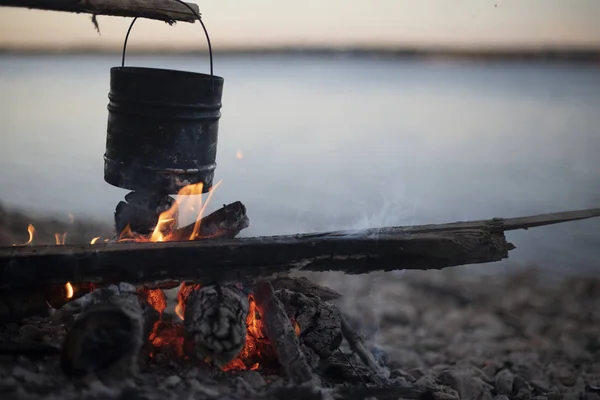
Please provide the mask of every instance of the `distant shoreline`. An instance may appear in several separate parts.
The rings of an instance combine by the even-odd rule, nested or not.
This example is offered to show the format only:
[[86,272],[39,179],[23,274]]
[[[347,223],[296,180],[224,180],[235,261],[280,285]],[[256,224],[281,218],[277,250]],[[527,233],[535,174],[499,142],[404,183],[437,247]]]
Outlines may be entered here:
[[[555,62],[600,63],[600,49],[571,49],[551,48],[529,49],[476,49],[472,50],[450,49],[394,48],[315,48],[292,47],[294,48],[231,48],[214,50],[214,54],[236,56],[321,56],[398,59],[407,58],[463,60],[482,61],[536,61]],[[79,47],[66,49],[6,48],[0,48],[0,55],[91,55],[120,54],[120,50],[112,48],[89,48]],[[128,54],[145,55],[191,55],[208,54],[205,50],[139,49],[128,50]]]

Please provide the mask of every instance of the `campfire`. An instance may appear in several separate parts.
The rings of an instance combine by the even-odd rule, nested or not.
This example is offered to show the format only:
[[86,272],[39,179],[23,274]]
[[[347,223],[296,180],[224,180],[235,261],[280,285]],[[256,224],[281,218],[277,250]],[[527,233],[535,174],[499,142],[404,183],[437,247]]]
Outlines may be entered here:
[[[72,321],[61,346],[61,367],[66,376],[81,377],[91,374],[130,373],[137,371],[141,364],[151,367],[168,361],[207,366],[228,373],[247,371],[283,371],[292,382],[301,383],[313,380],[315,371],[334,360],[344,336],[364,362],[373,382],[385,379],[385,370],[361,344],[360,336],[354,334],[339,310],[330,301],[340,297],[338,293],[304,279],[283,275],[268,279],[259,279],[252,284],[240,281],[165,280],[154,284],[115,282],[96,283],[68,281],[53,291],[49,303],[54,309],[54,318]],[[245,207],[239,201],[228,205],[208,215],[204,214],[219,181],[202,200],[202,183],[187,185],[180,190],[176,199],[169,208],[161,212],[153,229],[146,234],[133,231],[129,223],[112,238],[92,237],[89,246],[121,246],[134,243],[199,241],[232,238],[249,225]],[[27,247],[36,245],[35,226],[28,225],[29,240],[14,247]],[[57,232],[55,247],[66,246],[67,233]],[[356,375],[355,368],[345,360],[345,372]],[[180,228],[179,220],[186,217],[193,221]]]
[[[351,273],[363,273],[379,269],[432,268],[502,259],[511,248],[502,231],[598,216],[597,209],[510,219],[410,227],[395,227],[372,230],[241,239],[234,238],[250,224],[245,207],[239,200],[206,215],[207,206],[220,182],[206,193],[200,183],[184,186],[174,201],[156,215],[156,225],[144,232],[137,232],[129,222],[111,238],[94,236],[87,245],[69,245],[66,232],[56,232],[54,244],[39,245],[34,225],[27,226],[28,238],[19,244],[0,250],[0,282],[12,282],[1,294],[7,306],[0,309],[0,318],[18,320],[29,317],[42,318],[47,329],[56,331],[56,341],[59,345],[17,342],[7,349],[18,354],[56,354],[64,377],[71,380],[93,377],[118,381],[142,374],[162,375],[174,370],[178,374],[198,374],[198,367],[210,372],[210,381],[218,385],[228,384],[244,374],[258,374],[264,382],[281,380],[310,397],[326,386],[338,397],[427,398],[427,389],[417,388],[401,374],[391,374],[381,350],[369,347],[358,333],[359,322],[344,314],[335,304],[340,294],[330,289],[287,274],[295,269],[336,269]],[[129,215],[135,220],[148,220],[147,215],[116,212],[117,219]],[[287,397],[280,387],[264,395]],[[129,195],[129,206],[136,202]],[[191,221],[180,227],[180,220]]]

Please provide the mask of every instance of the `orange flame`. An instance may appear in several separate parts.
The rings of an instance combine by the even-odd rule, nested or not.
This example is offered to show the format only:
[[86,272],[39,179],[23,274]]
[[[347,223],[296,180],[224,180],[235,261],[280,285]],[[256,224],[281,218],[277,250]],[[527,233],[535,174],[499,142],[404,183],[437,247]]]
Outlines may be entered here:
[[125,229],[120,233],[118,241],[155,242],[163,242],[171,240],[171,236],[177,224],[178,215],[180,211],[195,213],[195,224],[189,240],[197,240],[200,234],[201,220],[208,204],[214,193],[214,191],[222,183],[222,179],[214,185],[208,192],[208,196],[204,202],[202,199],[203,190],[204,186],[202,182],[185,186],[179,191],[174,204],[167,210],[160,214],[158,221],[149,238],[143,236],[132,232],[131,228],[128,224]]
[[175,312],[181,320],[184,320],[185,308],[187,299],[192,291],[200,288],[200,284],[195,284],[183,283],[180,287],[177,297],[177,304],[175,308]]
[[238,149],[236,153],[236,158],[241,159],[239,160],[243,159],[243,151],[240,149]]
[[100,236],[96,237],[94,237],[90,242],[90,244],[95,244],[100,238]]
[[[21,246],[23,246],[28,245],[32,243],[34,238],[35,230],[34,226],[31,224],[29,224],[27,230],[28,230],[29,238],[27,242],[20,245]],[[13,245],[16,246],[18,245]]]
[[68,281],[65,285],[66,293],[66,298],[69,299],[73,297],[74,293],[74,289],[71,283],[69,282]]
[[66,232],[62,234],[62,235],[58,233],[55,233],[55,237],[56,245],[64,245],[66,240],[67,234]]

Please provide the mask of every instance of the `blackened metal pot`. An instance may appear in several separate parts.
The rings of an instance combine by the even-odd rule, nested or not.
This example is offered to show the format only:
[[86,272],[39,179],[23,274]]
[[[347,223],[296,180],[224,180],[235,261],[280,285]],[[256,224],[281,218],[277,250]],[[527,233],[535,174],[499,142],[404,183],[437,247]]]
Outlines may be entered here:
[[176,194],[183,186],[200,182],[204,184],[203,192],[207,192],[212,186],[215,167],[222,93],[224,79],[213,74],[212,61],[212,51],[209,38],[201,18],[197,16],[205,31],[209,46],[210,64],[210,74],[197,73],[173,70],[124,66],[124,62],[127,40],[135,19],[128,30],[124,45],[122,66],[111,68],[110,76],[109,110],[104,171],[104,179],[108,183],[121,188],[163,194]]

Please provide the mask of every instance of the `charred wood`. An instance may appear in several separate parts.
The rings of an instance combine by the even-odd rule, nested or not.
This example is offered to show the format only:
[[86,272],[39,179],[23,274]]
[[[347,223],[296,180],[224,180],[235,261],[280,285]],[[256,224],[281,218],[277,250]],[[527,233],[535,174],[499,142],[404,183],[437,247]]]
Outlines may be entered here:
[[[128,17],[138,17],[161,20],[170,23],[177,21],[195,22],[197,18],[187,7],[172,0],[146,0],[142,1],[138,0],[0,0],[0,6],[6,6],[45,10],[72,12],[75,13],[86,13],[96,15],[104,15]],[[187,3],[197,12],[198,12],[198,5],[191,3]]]
[[200,224],[199,233],[196,238],[191,238],[195,227],[195,223],[174,230],[169,238],[174,241],[197,240],[211,239],[234,238],[242,230],[249,226],[249,219],[246,213],[246,207],[239,201],[227,205],[201,219]]
[[66,305],[66,312],[79,313],[63,342],[61,352],[61,369],[69,376],[78,377],[93,373],[115,376],[127,376],[136,370],[139,354],[153,327],[159,318],[159,314],[132,285],[120,284],[96,290],[81,298]]
[[274,290],[287,289],[291,291],[308,295],[316,296],[324,301],[331,301],[342,297],[342,295],[334,290],[324,286],[316,284],[304,277],[280,276],[270,281],[274,289]]
[[165,280],[194,280],[204,282],[234,281],[251,282],[258,278],[295,270],[324,271],[342,271],[352,274],[408,269],[439,269],[451,266],[498,261],[508,257],[508,251],[515,247],[507,241],[502,232],[600,216],[600,209],[594,209],[510,219],[497,219],[436,225],[401,227],[282,236],[198,241],[155,243],[118,243],[89,246],[33,246],[0,248],[0,289],[30,285],[72,282],[102,283],[120,281],[135,283],[147,283]]
[[246,339],[246,319],[248,315],[249,305],[247,296],[234,285],[212,285],[200,287],[194,287],[188,295],[185,307],[184,324],[186,339],[185,348],[192,348],[199,359],[207,361],[219,367],[224,366],[238,356],[244,346]]
[[292,319],[298,324],[299,330],[299,336],[303,344],[312,350],[323,359],[329,357],[340,345],[342,341],[341,322],[341,315],[338,309],[333,305],[323,301],[315,295],[306,295],[285,289],[282,289],[275,292],[276,297],[280,300],[288,317]]
[[281,301],[277,297],[274,292],[272,285],[268,282],[263,282],[256,285],[255,292],[255,297],[257,305],[260,310],[267,337],[274,348],[279,361],[289,378],[298,385],[312,380],[313,376],[304,354],[301,350],[299,340]]
[[376,376],[381,381],[386,379],[388,374],[377,362],[373,355],[365,345],[361,336],[351,329],[349,322],[346,320],[345,316],[341,315],[341,330],[344,337],[347,341],[351,348],[361,360]]

